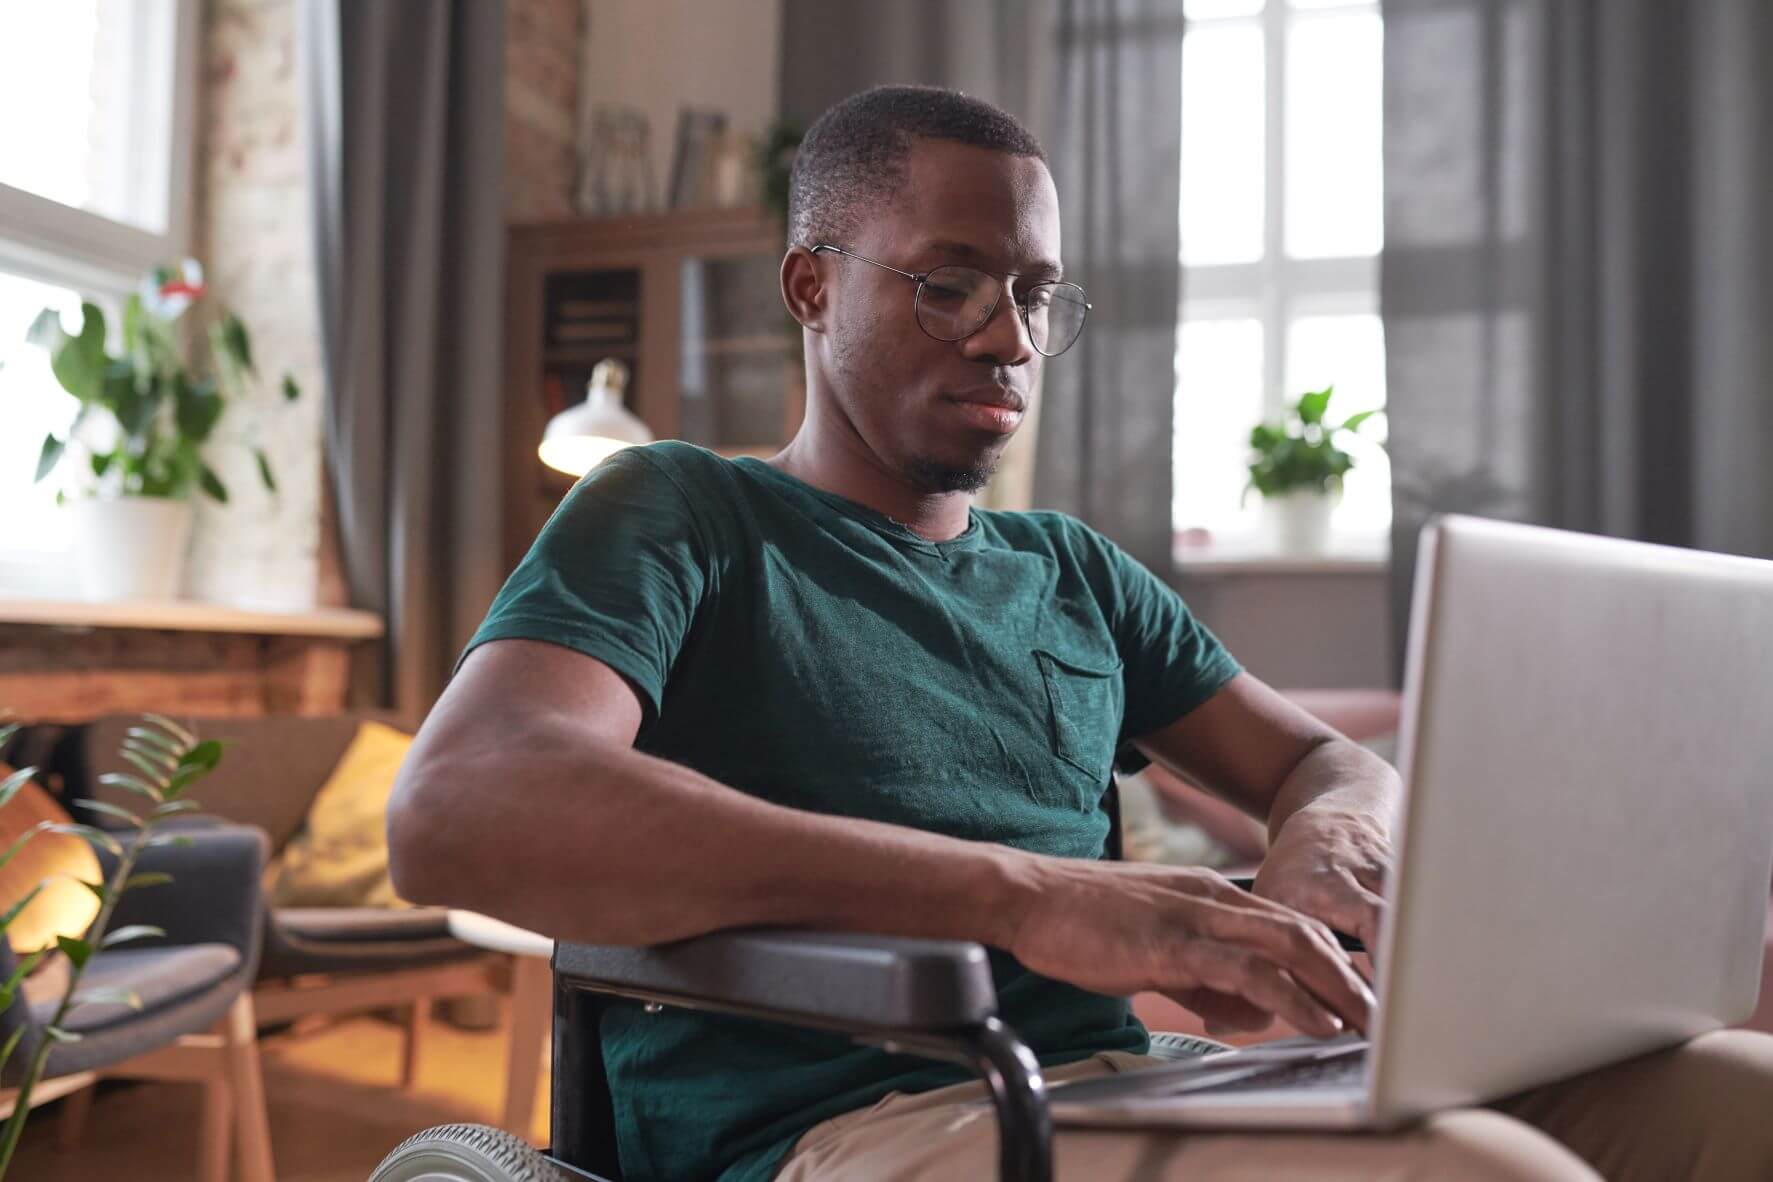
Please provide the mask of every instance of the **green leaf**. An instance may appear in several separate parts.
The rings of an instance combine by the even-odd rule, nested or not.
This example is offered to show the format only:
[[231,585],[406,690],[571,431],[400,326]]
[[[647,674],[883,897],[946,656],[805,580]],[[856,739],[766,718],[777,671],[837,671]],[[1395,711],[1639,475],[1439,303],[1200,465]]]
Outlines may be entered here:
[[204,491],[215,500],[225,505],[228,501],[228,493],[226,487],[212,469],[206,464],[200,464],[200,484]]
[[65,390],[84,403],[98,397],[109,362],[105,352],[106,327],[103,310],[91,301],[82,304],[82,327],[77,337],[64,334],[50,347],[52,372]]
[[94,894],[101,904],[108,902],[111,896],[111,890],[107,884],[100,882],[94,882],[81,878],[75,877],[74,880]]
[[0,1047],[0,1068],[3,1068],[10,1058],[25,1031],[29,1027],[29,1023],[19,1023],[7,1039],[4,1045]]
[[275,494],[278,490],[267,456],[262,448],[255,448],[254,452],[261,479],[267,491]]
[[65,335],[58,310],[46,307],[34,318],[26,333],[26,343],[49,350],[53,349]]
[[122,886],[126,890],[165,884],[175,880],[170,873],[155,871],[150,871],[131,875]]
[[122,341],[126,352],[133,355],[140,351],[144,343],[142,333],[143,308],[139,293],[132,293],[127,298],[124,305],[121,323]]
[[196,735],[167,716],[155,713],[145,713],[141,716],[149,723],[166,731],[183,747],[188,748],[196,745],[197,741]]
[[206,772],[213,771],[220,761],[224,753],[224,746],[219,740],[207,740],[197,744],[184,754],[179,761],[180,770],[190,767],[200,767]]
[[4,913],[0,913],[0,932],[5,931],[21,912],[31,903],[44,888],[45,883],[39,883],[8,907]]
[[44,1028],[45,1034],[54,1041],[61,1043],[75,1043],[81,1041],[84,1036],[78,1033],[65,1030],[60,1027],[51,1025]]
[[46,825],[47,831],[82,837],[90,843],[116,856],[121,856],[122,847],[112,835],[94,826],[76,823],[53,822]]
[[141,818],[129,810],[106,801],[85,799],[80,802],[85,808],[122,821],[137,829],[142,828],[144,823]]
[[220,348],[234,365],[244,373],[251,374],[254,368],[249,337],[243,324],[237,316],[230,312],[220,322],[217,338]]
[[172,815],[200,810],[201,806],[198,802],[191,800],[174,800],[158,806],[150,814],[150,819],[159,820]]
[[119,754],[121,758],[130,763],[147,776],[150,782],[164,786],[168,773],[151,762],[136,749],[126,744]]
[[35,471],[34,482],[40,482],[56,467],[65,451],[66,442],[51,434],[47,434],[41,447]]
[[[0,1013],[4,1013],[10,1007],[20,983],[28,976],[42,960],[46,954],[42,949],[22,958],[8,979],[0,987]],[[0,1050],[0,1066],[3,1066],[16,1041],[18,1030],[9,1041],[4,1050]]]
[[1320,391],[1307,393],[1301,396],[1297,408],[1297,412],[1301,420],[1307,424],[1321,423],[1334,389],[1331,385]]
[[284,399],[288,402],[292,402],[298,399],[300,394],[299,387],[291,375],[285,374],[282,380],[281,387]]
[[0,724],[0,749],[3,749],[12,738],[21,728],[21,724],[15,723]]
[[163,834],[148,838],[145,844],[147,848],[174,847],[187,847],[193,844],[193,838],[186,834]]
[[139,759],[157,770],[157,774],[162,778],[176,770],[183,751],[169,751],[134,738],[126,737],[121,746],[120,753],[134,755]]
[[151,799],[158,804],[164,800],[163,792],[158,788],[137,777],[122,773],[104,773],[99,776],[98,782],[103,785],[122,788]]
[[137,1011],[141,1010],[142,1004],[140,997],[134,990],[119,986],[117,987],[102,987],[80,992],[73,1000],[75,1004],[90,1005],[119,1004]]
[[176,421],[180,431],[193,441],[201,443],[207,440],[224,410],[224,401],[212,382],[205,380],[194,384],[187,381],[182,374],[175,379],[173,387],[176,400]]
[[57,937],[57,945],[68,958],[75,969],[82,969],[94,951],[92,944],[84,939],[62,935]]
[[32,838],[49,826],[51,822],[39,822],[18,836],[4,852],[0,854],[0,868],[4,867]]
[[175,761],[190,744],[181,744],[161,730],[153,727],[137,727],[129,727],[126,732],[126,738],[140,741],[144,745],[157,748],[164,752]]
[[1373,416],[1383,412],[1375,409],[1357,413],[1351,416],[1340,425],[1336,430],[1357,430],[1366,421]]
[[30,781],[36,771],[35,767],[19,769],[6,777],[4,781],[0,781],[0,808],[4,808],[23,788],[24,784]]
[[135,924],[125,926],[105,935],[101,943],[101,948],[110,948],[120,944],[146,938],[162,937],[166,935],[164,929],[153,925]]

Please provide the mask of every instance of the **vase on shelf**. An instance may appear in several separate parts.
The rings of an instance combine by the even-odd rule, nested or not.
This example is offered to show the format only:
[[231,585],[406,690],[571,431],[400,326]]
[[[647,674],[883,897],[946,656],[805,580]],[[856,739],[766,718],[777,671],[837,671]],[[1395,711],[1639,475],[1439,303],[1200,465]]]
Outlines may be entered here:
[[168,600],[180,597],[193,516],[193,505],[187,499],[139,496],[93,497],[70,502],[74,523],[74,544],[82,592],[88,600]]
[[1278,552],[1290,555],[1322,555],[1329,547],[1331,517],[1336,501],[1335,495],[1308,489],[1300,489],[1264,500],[1263,514],[1269,540]]

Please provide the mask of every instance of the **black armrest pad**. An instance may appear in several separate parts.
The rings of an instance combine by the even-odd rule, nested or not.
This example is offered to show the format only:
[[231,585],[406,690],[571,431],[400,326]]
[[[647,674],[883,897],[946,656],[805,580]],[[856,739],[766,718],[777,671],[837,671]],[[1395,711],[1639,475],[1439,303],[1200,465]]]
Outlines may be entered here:
[[568,982],[595,991],[845,1030],[939,1030],[975,1025],[996,1012],[996,997],[985,949],[976,943],[778,929],[742,929],[714,933],[649,949],[560,943],[552,960],[556,974]]

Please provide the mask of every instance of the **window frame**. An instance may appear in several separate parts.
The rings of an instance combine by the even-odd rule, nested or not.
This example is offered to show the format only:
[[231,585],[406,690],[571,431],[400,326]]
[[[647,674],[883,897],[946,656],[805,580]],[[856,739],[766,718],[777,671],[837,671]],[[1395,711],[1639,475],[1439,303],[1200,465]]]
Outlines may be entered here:
[[[1195,320],[1252,319],[1262,327],[1261,413],[1266,420],[1281,416],[1287,397],[1285,375],[1290,324],[1303,317],[1330,315],[1378,315],[1381,250],[1371,256],[1291,257],[1286,253],[1286,84],[1289,21],[1362,11],[1384,18],[1379,0],[1352,0],[1296,7],[1290,0],[1267,0],[1259,13],[1189,19],[1189,24],[1210,27],[1259,26],[1262,32],[1264,79],[1263,213],[1262,254],[1258,260],[1232,263],[1189,263],[1179,258],[1182,277],[1177,326]],[[1332,548],[1359,551],[1364,558],[1389,548],[1389,530],[1352,529],[1332,523]],[[1251,528],[1215,532],[1212,549],[1249,555],[1264,547],[1253,516]]]

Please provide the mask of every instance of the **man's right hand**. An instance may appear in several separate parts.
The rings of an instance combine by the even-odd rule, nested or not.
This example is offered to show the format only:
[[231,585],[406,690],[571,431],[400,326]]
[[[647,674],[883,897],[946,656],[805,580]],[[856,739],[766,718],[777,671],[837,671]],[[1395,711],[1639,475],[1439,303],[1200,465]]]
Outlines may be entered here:
[[1366,1033],[1375,1000],[1326,924],[1242,890],[1211,870],[1132,863],[1098,862],[1041,857],[1022,864],[1018,904],[1003,947],[1024,966],[1043,975],[1107,995],[1127,995],[1146,990],[1162,993],[1205,1018],[1211,1030],[1255,1030],[1278,1016],[1305,1034],[1330,1038],[1348,1027]]

